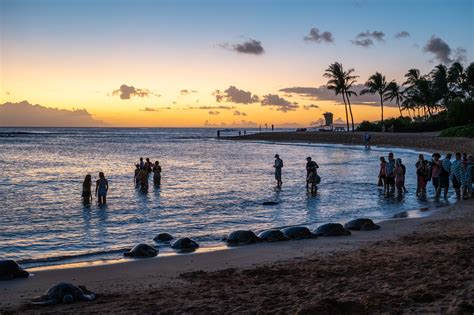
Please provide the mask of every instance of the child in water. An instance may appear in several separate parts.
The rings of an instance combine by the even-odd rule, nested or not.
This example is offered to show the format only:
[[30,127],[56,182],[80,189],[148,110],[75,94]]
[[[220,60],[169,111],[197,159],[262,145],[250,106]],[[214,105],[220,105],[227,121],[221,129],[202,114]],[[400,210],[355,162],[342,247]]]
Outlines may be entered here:
[[134,177],[135,187],[139,187],[140,183],[140,179],[139,175],[140,171],[140,165],[138,164],[134,165],[136,166],[134,173]]
[[92,201],[92,197],[91,188],[92,184],[91,175],[89,174],[87,174],[83,182],[83,187],[82,194],[83,202],[84,204],[88,204]]

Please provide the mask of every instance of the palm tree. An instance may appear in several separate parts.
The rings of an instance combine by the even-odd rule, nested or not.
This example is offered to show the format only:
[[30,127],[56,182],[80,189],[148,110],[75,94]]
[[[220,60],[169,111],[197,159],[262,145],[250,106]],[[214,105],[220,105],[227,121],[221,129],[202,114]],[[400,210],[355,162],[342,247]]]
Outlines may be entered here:
[[342,64],[336,62],[329,65],[328,70],[327,68],[322,76],[329,79],[327,83],[327,88],[335,91],[335,95],[342,94],[343,100],[345,107],[347,129],[349,132],[349,126],[348,111],[347,104],[345,96],[344,86],[345,84],[343,76],[344,72],[343,69]]
[[448,72],[446,66],[439,64],[434,68],[430,74],[432,82],[431,83],[434,95],[434,103],[440,102],[446,109],[449,102],[450,95],[448,85]]
[[468,93],[468,94],[470,97],[474,97],[474,63],[473,61],[466,69],[466,82]]
[[369,94],[373,94],[378,93],[380,97],[381,111],[381,119],[382,127],[384,123],[383,110],[383,101],[386,96],[388,92],[388,85],[385,78],[381,73],[377,72],[375,74],[371,76],[365,84],[368,88],[367,89],[363,89],[360,93],[360,95]]
[[356,78],[359,76],[352,75],[354,71],[354,69],[352,68],[342,73],[344,74],[343,75],[344,79],[344,93],[346,97],[351,117],[352,129],[353,133],[354,131],[354,120],[352,112],[351,104],[350,99],[351,96],[357,96],[357,93],[351,89],[353,85],[356,81]]
[[384,98],[385,101],[391,101],[395,100],[400,112],[400,116],[403,117],[402,110],[400,105],[404,98],[404,91],[402,91],[400,85],[394,81],[393,81],[388,84],[387,89],[387,93]]
[[354,131],[354,120],[351,107],[350,100],[351,95],[357,95],[354,91],[350,90],[352,86],[356,81],[357,76],[353,75],[354,69],[350,69],[344,72],[342,63],[336,62],[329,65],[328,69],[326,69],[323,76],[329,79],[327,83],[327,88],[335,91],[335,95],[342,94],[343,101],[345,106],[346,119],[347,131],[350,131],[349,126],[348,107],[349,109],[351,118],[352,126],[352,131]]

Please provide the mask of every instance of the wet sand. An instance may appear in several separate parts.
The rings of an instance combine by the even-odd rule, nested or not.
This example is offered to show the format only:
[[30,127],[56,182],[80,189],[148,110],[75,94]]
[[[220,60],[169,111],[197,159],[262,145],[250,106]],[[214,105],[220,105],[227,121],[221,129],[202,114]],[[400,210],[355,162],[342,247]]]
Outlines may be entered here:
[[[449,138],[439,137],[439,132],[415,133],[391,133],[371,132],[372,137],[371,141],[371,145],[380,146],[412,148],[416,148],[430,152],[438,152],[442,154],[450,152],[452,153],[461,152],[474,153],[474,139],[457,137],[453,138]],[[265,132],[237,137],[226,137],[222,139],[239,140],[269,141],[274,142],[296,142],[319,143],[352,144],[363,145],[364,132],[276,132]]]
[[[273,313],[328,314],[398,312],[429,313],[474,313],[474,200],[467,200],[447,207],[428,210],[433,213],[430,217],[395,219],[382,222],[380,231],[355,232],[350,236],[332,237],[267,244],[250,245],[229,250],[198,254],[166,257],[108,265],[79,268],[38,271],[31,278],[0,282],[0,313],[96,312],[103,313]],[[45,307],[31,306],[27,301],[59,281],[68,281],[84,285],[98,294],[97,301]]]

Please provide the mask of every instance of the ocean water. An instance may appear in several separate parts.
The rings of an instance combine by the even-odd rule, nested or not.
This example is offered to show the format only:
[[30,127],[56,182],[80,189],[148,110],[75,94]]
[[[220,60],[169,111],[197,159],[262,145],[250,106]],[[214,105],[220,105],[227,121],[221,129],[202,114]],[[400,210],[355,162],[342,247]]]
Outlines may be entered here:
[[[205,247],[219,246],[225,233],[238,229],[250,229],[257,232],[264,229],[301,224],[313,228],[325,222],[343,222],[356,217],[370,217],[376,220],[386,219],[401,211],[436,205],[432,197],[425,201],[416,199],[415,164],[418,152],[400,149],[374,148],[365,151],[361,146],[294,144],[217,140],[215,129],[201,129],[49,128],[1,128],[0,133],[0,259],[17,259],[26,266],[34,266],[73,261],[120,258],[122,250],[142,241],[160,247],[160,251],[171,251],[167,245],[154,243],[153,238],[158,232],[167,232],[179,237],[189,236]],[[384,197],[376,186],[379,167],[378,156],[386,156],[389,150],[402,159],[407,167],[406,187],[409,191],[402,200]],[[149,194],[143,194],[135,188],[133,180],[134,165],[140,157],[149,157],[152,161],[159,160],[163,168],[161,189],[154,189],[151,184]],[[110,184],[107,207],[98,207],[95,197],[91,206],[83,206],[81,199],[82,182],[86,174],[92,174],[93,180],[98,179],[98,171],[103,171]],[[320,166],[319,173],[322,179],[316,196],[309,196],[305,190],[305,159],[311,155]],[[282,190],[276,190],[272,164],[274,153],[279,153],[284,161]],[[277,206],[263,206],[262,201],[279,201]],[[433,195],[431,184],[427,194]],[[446,202],[454,202],[452,197]]]

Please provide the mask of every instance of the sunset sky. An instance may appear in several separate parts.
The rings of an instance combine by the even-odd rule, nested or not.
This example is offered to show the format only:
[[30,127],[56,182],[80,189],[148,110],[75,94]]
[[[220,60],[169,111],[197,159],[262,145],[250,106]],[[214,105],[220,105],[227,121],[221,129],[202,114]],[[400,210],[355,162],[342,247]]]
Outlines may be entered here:
[[[423,0],[415,1],[347,0],[325,1],[215,0],[131,1],[113,0],[0,0],[0,103],[27,101],[32,104],[63,109],[86,109],[94,118],[115,126],[211,126],[224,124],[231,126],[273,123],[278,126],[306,126],[322,117],[322,113],[329,111],[344,119],[344,108],[333,95],[323,88],[307,90],[303,95],[298,87],[318,88],[327,82],[322,75],[329,64],[337,60],[347,68],[354,68],[361,85],[376,71],[400,82],[408,69],[417,68],[426,74],[438,63],[449,64],[457,59],[465,64],[474,61],[474,5],[472,0]],[[377,98],[355,99],[354,116],[356,121],[380,119],[379,105],[359,105]],[[385,116],[398,115],[398,108],[386,108]]]

